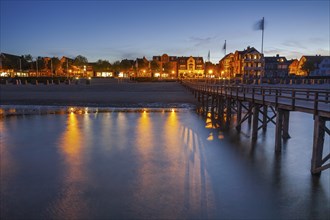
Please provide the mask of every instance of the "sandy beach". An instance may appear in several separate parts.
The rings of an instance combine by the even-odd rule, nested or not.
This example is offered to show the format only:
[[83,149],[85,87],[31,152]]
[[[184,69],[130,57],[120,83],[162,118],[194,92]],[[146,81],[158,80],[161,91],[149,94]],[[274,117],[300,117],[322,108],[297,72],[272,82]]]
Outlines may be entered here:
[[56,84],[48,85],[41,84],[37,85],[14,85],[10,84],[6,85],[1,85],[0,90],[0,105],[31,105],[64,106],[79,106],[102,107],[179,107],[187,105],[196,106],[197,102],[193,95],[187,91],[184,87],[177,82],[147,82],[143,83],[125,82],[121,82],[115,79],[92,79],[92,83],[88,86],[83,80],[77,84],[73,83],[69,85],[65,84],[55,85]]

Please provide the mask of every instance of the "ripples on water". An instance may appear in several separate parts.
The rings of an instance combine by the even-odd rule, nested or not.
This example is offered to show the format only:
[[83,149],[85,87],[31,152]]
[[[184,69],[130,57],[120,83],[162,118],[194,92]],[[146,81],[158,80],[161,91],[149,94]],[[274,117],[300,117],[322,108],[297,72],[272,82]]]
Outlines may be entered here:
[[[125,113],[121,112],[92,114],[40,115],[10,117],[0,120],[1,149],[1,219],[107,219],[111,218],[178,219],[203,219],[207,218],[224,219],[280,219],[327,219],[330,206],[330,170],[325,170],[319,178],[310,176],[310,165],[312,141],[312,119],[308,114],[291,114],[290,134],[292,138],[286,142],[280,155],[274,154],[274,127],[269,126],[266,133],[260,132],[257,143],[251,143],[247,126],[242,128],[242,132],[239,136],[233,131],[223,132],[193,112],[142,112]],[[325,151],[329,153],[329,138],[325,142]]]

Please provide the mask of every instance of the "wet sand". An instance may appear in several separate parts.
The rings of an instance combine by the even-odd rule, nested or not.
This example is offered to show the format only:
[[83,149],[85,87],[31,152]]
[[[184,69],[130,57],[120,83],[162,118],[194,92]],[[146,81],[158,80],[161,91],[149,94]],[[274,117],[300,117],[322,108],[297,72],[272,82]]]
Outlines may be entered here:
[[87,85],[84,81],[80,81],[78,85],[74,84],[66,85],[67,84],[54,85],[56,84],[48,85],[41,84],[37,85],[1,85],[0,90],[0,105],[36,105],[59,106],[80,106],[103,107],[179,107],[183,105],[196,105],[197,102],[193,95],[177,82],[148,82],[144,83],[124,82],[120,82],[114,79],[108,80],[93,79],[91,84]]

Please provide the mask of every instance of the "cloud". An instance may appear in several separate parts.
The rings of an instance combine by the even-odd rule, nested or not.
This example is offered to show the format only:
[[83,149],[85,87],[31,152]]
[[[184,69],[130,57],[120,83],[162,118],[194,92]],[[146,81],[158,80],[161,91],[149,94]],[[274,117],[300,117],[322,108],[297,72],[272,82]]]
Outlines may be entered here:
[[190,36],[189,41],[193,42],[195,47],[197,47],[207,45],[211,43],[216,37],[204,37],[206,38],[200,37],[191,37]]
[[300,42],[292,40],[286,40],[288,41],[284,41],[282,44],[283,46],[297,48],[305,49],[307,48],[300,43]]
[[324,38],[314,37],[313,38],[309,38],[308,40],[310,43],[319,44],[325,44],[329,43],[329,40]]
[[283,54],[283,50],[282,49],[274,48],[272,49],[264,50],[264,52],[266,55],[267,56],[273,56],[274,55],[275,57],[276,54],[280,54],[280,56],[282,52]]

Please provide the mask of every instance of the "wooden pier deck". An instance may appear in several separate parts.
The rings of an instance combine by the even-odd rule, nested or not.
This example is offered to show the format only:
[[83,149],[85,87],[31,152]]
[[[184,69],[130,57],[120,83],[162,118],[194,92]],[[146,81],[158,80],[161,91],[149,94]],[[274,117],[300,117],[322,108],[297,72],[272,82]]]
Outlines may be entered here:
[[[181,84],[192,92],[201,104],[201,112],[205,114],[209,112],[216,115],[218,119],[228,127],[231,122],[232,115],[236,113],[236,129],[240,131],[242,123],[247,121],[252,124],[252,139],[257,139],[259,129],[266,130],[268,122],[276,124],[275,143],[275,151],[281,151],[282,145],[282,139],[290,138],[289,131],[289,119],[290,111],[297,111],[307,113],[314,117],[313,151],[311,162],[311,174],[318,175],[324,170],[330,168],[330,163],[326,163],[330,158],[330,154],[323,157],[324,138],[325,134],[330,135],[330,130],[326,125],[326,121],[330,121],[330,86],[324,89],[312,88],[301,88],[277,86],[244,85],[233,85],[211,84],[204,82],[185,80]],[[268,115],[270,111],[273,115]]]

